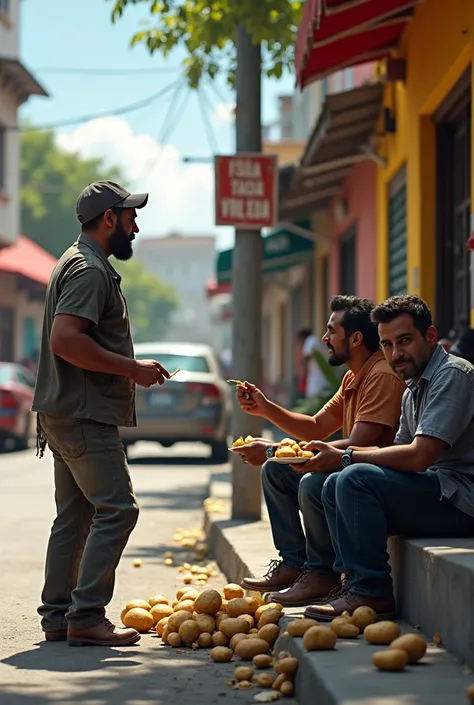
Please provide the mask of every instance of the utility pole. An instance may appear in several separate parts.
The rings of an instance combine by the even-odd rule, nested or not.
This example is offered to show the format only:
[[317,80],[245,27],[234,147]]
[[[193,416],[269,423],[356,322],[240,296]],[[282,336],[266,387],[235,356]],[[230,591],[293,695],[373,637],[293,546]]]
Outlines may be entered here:
[[[262,296],[261,267],[262,255],[261,234],[259,230],[241,230],[236,228],[232,270],[233,318],[233,343],[232,376],[238,379],[250,381],[260,387],[262,380],[262,353],[261,349],[262,327]],[[262,152],[261,127],[261,44],[253,44],[252,39],[242,23],[238,29],[236,41],[237,57],[236,90],[236,152]],[[232,517],[259,520],[261,516],[261,489],[259,469],[244,464],[238,455],[232,453]],[[241,435],[262,436],[263,419],[243,413],[234,398],[232,421],[232,433],[234,439]]]

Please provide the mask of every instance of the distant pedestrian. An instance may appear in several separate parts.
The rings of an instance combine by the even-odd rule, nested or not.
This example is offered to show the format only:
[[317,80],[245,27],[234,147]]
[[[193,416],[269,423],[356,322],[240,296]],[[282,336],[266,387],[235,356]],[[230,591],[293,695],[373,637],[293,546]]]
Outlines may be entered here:
[[53,272],[47,289],[42,337],[33,410],[38,412],[38,452],[41,458],[47,443],[53,455],[57,516],[52,527],[46,559],[45,582],[39,612],[47,641],[69,640],[70,645],[96,645],[119,646],[136,643],[141,637],[135,629],[117,629],[105,616],[105,608],[112,598],[117,565],[138,518],[139,512],[117,426],[136,426],[135,401],[135,383],[145,387],[163,383],[170,373],[155,360],[135,360],[126,303],[120,288],[121,279],[108,260],[110,254],[121,260],[128,260],[133,254],[132,243],[137,232],[136,210],[146,206],[148,194],[132,194],[112,181],[91,183],[80,195],[75,209],[83,230],[78,239],[61,257]]

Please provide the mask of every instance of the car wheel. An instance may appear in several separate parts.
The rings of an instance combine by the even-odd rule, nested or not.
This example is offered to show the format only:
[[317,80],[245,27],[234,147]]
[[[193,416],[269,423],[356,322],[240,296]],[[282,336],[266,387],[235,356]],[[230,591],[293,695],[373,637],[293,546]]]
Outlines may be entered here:
[[212,445],[212,449],[211,460],[216,463],[226,463],[228,460],[228,448],[226,442],[220,442]]

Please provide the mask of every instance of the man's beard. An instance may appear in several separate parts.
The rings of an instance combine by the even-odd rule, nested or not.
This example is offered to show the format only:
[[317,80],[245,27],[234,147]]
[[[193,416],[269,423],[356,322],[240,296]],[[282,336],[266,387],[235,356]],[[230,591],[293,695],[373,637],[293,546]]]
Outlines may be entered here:
[[347,343],[347,339],[345,343],[346,349],[338,353],[337,354],[332,346],[328,345],[328,349],[332,351],[332,355],[328,356],[328,362],[330,366],[341,366],[345,364],[349,358],[349,352]]
[[121,222],[117,221],[115,228],[109,239],[109,248],[112,255],[117,259],[123,261],[129,260],[133,255],[132,241],[134,240],[134,234],[128,235],[124,227]]

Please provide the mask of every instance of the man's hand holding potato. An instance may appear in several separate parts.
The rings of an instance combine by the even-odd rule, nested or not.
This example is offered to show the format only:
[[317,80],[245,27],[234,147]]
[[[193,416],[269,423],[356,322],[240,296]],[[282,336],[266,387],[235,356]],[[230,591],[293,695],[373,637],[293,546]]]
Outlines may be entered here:
[[247,414],[264,417],[266,409],[268,405],[268,401],[263,392],[251,383],[247,381],[237,387],[236,394],[241,409]]
[[265,463],[267,459],[265,452],[270,446],[271,448],[273,444],[267,441],[259,439],[247,444],[235,448],[235,452],[239,455],[244,463],[255,467],[259,467]]

